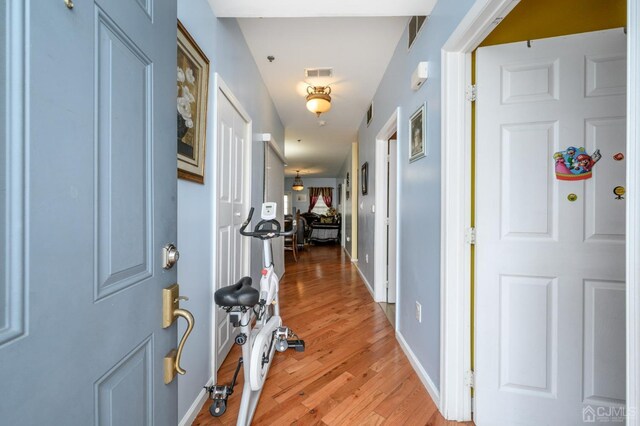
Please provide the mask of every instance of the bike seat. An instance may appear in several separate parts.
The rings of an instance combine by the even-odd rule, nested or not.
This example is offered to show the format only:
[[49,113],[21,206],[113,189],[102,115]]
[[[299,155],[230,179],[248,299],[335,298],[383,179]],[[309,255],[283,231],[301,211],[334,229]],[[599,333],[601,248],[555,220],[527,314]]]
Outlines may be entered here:
[[218,290],[214,294],[214,300],[217,305],[223,307],[229,307],[240,306],[251,307],[257,304],[259,300],[259,291],[251,286],[253,280],[249,277],[243,277],[236,284],[224,287]]

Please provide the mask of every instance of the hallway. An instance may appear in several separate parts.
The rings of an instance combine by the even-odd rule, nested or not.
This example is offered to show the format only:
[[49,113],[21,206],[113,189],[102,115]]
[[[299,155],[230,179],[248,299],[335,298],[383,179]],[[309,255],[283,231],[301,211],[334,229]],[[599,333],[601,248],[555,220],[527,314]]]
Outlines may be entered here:
[[[338,425],[382,424],[395,425],[463,425],[444,420],[412,368],[395,338],[393,330],[379,305],[373,301],[356,269],[338,246],[315,246],[301,252],[298,263],[294,263],[291,256],[287,254],[287,271],[281,284],[282,315],[285,324],[292,328],[306,343],[306,353],[288,352],[276,355],[252,424],[258,425],[317,424]],[[209,414],[210,401],[205,402],[193,425],[235,424],[242,390],[242,378],[240,374],[239,383],[224,416],[216,419]],[[230,382],[240,351],[235,344],[230,354],[220,368],[218,382],[222,384]]]

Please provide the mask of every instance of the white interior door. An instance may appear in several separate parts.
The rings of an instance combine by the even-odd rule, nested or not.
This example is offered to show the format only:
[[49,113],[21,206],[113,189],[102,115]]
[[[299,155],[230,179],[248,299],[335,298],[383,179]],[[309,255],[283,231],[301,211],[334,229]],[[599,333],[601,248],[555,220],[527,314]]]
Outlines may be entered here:
[[[615,420],[616,408],[625,404],[625,200],[614,195],[614,187],[625,185],[625,160],[615,161],[614,155],[625,152],[626,36],[621,29],[534,41],[529,49],[524,42],[477,49],[477,185],[476,412],[476,425],[579,425],[597,415],[602,422]],[[555,179],[553,154],[570,146],[585,148],[589,155],[599,148],[603,158],[594,166],[591,180],[563,181]]]
[[396,292],[397,294],[396,281],[397,249],[396,245],[397,227],[396,215],[397,199],[396,195],[397,173],[397,141],[391,138],[388,142],[387,195],[387,266],[387,280],[388,284],[387,291],[387,303],[396,303]]
[[[245,180],[248,154],[247,123],[233,105],[223,90],[219,89],[218,97],[217,180],[217,269],[215,290],[236,283],[246,272],[246,239],[240,235],[239,229],[248,211],[246,204],[248,184]],[[226,312],[216,306],[216,370],[221,365],[233,344],[236,330],[230,324]]]

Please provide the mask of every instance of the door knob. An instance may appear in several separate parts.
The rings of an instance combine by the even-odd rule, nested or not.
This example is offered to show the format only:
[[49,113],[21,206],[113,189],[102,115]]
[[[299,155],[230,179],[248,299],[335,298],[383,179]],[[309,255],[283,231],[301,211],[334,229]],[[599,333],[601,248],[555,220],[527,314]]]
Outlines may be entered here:
[[165,384],[171,383],[177,374],[185,375],[186,370],[181,367],[180,363],[182,354],[186,341],[193,329],[195,322],[193,315],[188,311],[179,307],[180,300],[188,300],[187,297],[179,295],[179,284],[173,284],[163,290],[163,328],[167,328],[173,324],[177,318],[182,317],[187,321],[187,328],[180,341],[177,349],[173,349],[164,357],[164,380]]
[[163,268],[168,269],[172,268],[177,262],[179,260],[180,254],[177,248],[173,243],[168,243],[163,249]]

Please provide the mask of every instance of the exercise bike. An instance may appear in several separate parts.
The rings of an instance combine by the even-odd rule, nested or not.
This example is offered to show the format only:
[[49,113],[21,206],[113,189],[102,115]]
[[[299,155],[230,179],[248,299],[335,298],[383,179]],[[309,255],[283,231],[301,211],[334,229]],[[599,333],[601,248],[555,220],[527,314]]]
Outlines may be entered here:
[[276,219],[276,203],[269,202],[262,205],[261,219],[252,232],[246,231],[254,212],[252,207],[248,217],[239,230],[242,235],[263,240],[263,262],[259,290],[252,287],[252,280],[249,276],[241,278],[238,283],[217,290],[214,295],[215,303],[227,312],[232,325],[241,329],[234,342],[242,347],[242,355],[239,359],[231,383],[227,385],[216,385],[205,387],[213,401],[209,410],[212,416],[219,417],[225,413],[229,396],[233,393],[239,371],[243,366],[244,383],[237,424],[241,426],[248,426],[252,419],[272,361],[276,351],[283,352],[288,349],[294,349],[299,352],[305,351],[305,344],[289,328],[282,325],[278,295],[279,289],[279,278],[274,271],[271,240],[278,237],[292,235],[296,230],[295,226],[289,232],[282,232],[280,224]]

